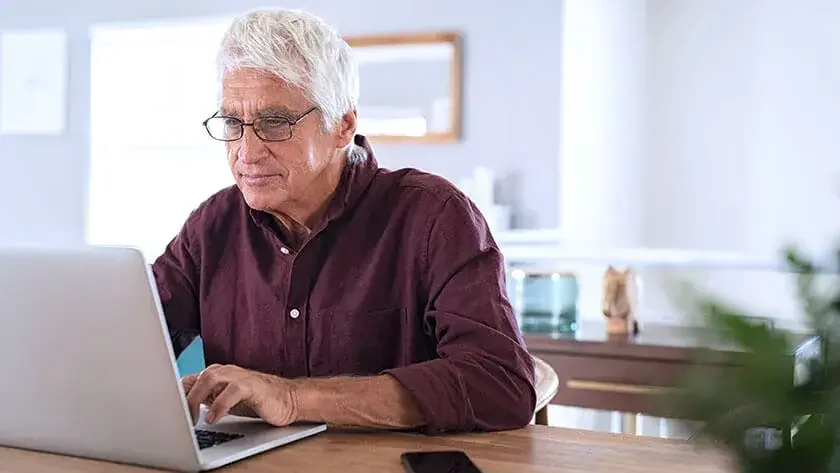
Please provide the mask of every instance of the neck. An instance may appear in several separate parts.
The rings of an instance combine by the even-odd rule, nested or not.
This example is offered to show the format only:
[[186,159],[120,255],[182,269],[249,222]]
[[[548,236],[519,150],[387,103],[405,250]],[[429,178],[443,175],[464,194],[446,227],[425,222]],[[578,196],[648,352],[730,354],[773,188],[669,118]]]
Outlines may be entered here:
[[311,184],[302,198],[294,202],[290,202],[288,208],[277,212],[271,213],[285,231],[288,232],[291,244],[298,245],[308,237],[315,225],[323,218],[327,211],[330,203],[338,188],[346,163],[344,156],[340,155],[333,160]]

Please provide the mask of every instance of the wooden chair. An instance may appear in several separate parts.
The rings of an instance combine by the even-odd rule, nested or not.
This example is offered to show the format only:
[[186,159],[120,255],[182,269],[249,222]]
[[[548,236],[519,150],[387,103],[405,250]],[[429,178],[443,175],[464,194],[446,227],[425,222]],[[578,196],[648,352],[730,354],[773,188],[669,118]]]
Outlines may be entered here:
[[548,425],[548,406],[550,402],[556,394],[559,388],[559,379],[557,374],[551,366],[537,357],[533,357],[535,368],[535,385],[537,397],[535,413],[535,423],[539,425]]

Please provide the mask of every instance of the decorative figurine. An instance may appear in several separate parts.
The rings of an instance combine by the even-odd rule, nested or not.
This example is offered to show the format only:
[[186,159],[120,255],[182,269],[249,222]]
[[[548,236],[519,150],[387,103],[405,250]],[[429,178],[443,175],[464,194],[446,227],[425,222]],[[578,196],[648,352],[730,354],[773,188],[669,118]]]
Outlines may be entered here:
[[614,336],[626,336],[631,334],[636,335],[640,332],[637,321],[638,287],[635,272],[630,268],[623,271],[616,270],[613,266],[609,266],[603,278],[604,287],[603,304],[603,313],[607,320],[607,334]]

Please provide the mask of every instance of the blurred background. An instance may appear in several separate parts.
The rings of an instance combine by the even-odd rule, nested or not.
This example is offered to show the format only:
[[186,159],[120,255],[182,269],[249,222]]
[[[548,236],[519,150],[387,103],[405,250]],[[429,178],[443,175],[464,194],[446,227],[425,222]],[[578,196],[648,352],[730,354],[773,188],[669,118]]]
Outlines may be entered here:
[[[457,46],[417,51],[395,40],[384,49],[359,50],[362,89],[360,115],[370,133],[386,135],[372,142],[382,167],[417,167],[447,177],[475,199],[490,222],[513,276],[508,287],[525,325],[529,305],[552,305],[557,297],[575,306],[574,327],[564,329],[580,339],[588,320],[600,334],[602,275],[609,264],[634,268],[642,289],[639,318],[644,326],[683,327],[692,323],[670,300],[668,286],[677,279],[691,280],[793,331],[804,323],[777,257],[781,244],[795,243],[825,259],[840,235],[840,97],[839,2],[831,0],[526,0],[518,2],[421,0],[308,0],[273,5],[309,10],[334,24],[348,38],[454,35]],[[216,108],[215,52],[228,19],[244,10],[273,3],[183,0],[108,1],[0,0],[0,244],[126,244],[140,247],[150,261],[158,256],[194,207],[232,181],[221,146],[207,137],[200,123]],[[615,430],[615,417],[557,405],[551,418],[552,424]],[[663,420],[644,417],[635,430],[646,435],[671,435]]]

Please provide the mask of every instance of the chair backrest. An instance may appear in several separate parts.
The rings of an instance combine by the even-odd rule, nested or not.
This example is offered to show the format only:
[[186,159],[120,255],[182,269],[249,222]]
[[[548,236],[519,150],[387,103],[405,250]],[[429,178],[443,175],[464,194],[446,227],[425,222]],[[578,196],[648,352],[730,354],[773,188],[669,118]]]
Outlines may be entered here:
[[537,357],[533,357],[535,368],[535,386],[537,397],[535,412],[539,412],[541,409],[546,408],[557,393],[559,386],[559,379],[557,374],[549,364]]

